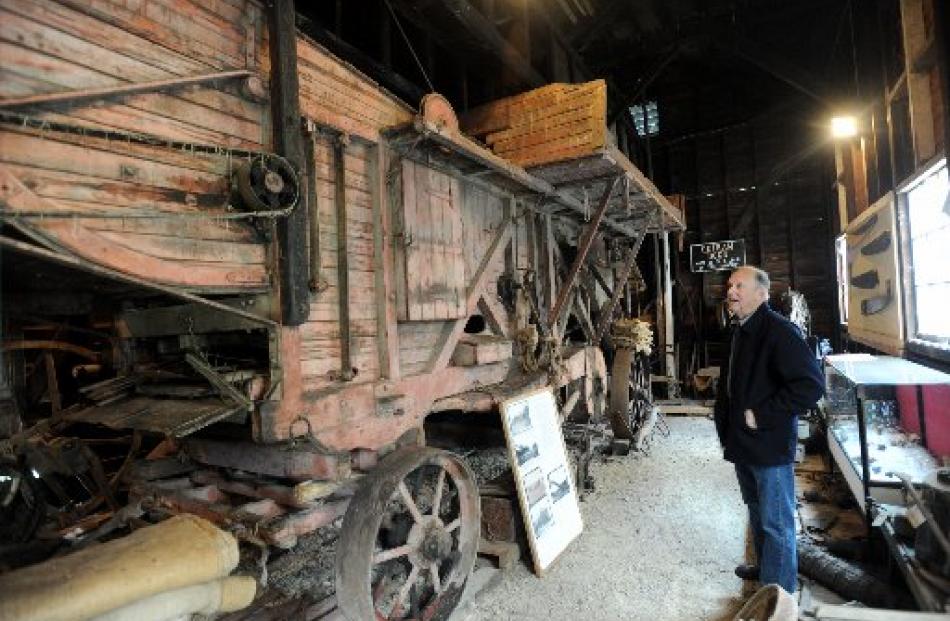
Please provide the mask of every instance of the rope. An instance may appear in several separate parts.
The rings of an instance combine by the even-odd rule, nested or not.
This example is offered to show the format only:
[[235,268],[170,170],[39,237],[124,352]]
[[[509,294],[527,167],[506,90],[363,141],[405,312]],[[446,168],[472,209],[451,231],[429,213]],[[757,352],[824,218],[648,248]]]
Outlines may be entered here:
[[522,353],[521,364],[522,370],[527,373],[531,373],[538,370],[540,365],[539,360],[535,352],[539,341],[539,335],[534,323],[527,327],[520,329],[515,333],[515,340],[519,347]]

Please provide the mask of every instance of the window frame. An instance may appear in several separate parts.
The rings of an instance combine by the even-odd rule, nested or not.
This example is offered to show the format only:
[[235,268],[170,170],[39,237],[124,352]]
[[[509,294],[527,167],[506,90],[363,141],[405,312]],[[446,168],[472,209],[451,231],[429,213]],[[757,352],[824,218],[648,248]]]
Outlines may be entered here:
[[847,233],[842,233],[835,238],[835,247],[836,269],[838,283],[837,288],[837,293],[839,312],[839,324],[847,328],[849,315],[849,290],[850,284],[848,280],[847,249]]
[[[629,107],[629,113],[638,137],[642,139],[658,136],[660,132],[660,123],[658,102],[655,100],[648,100],[638,104],[634,104]],[[651,130],[651,120],[655,121],[655,130]],[[638,123],[638,112],[641,117],[641,123]],[[642,122],[643,133],[642,134],[639,127]]]
[[910,192],[927,179],[938,172],[943,168],[947,168],[950,175],[950,158],[940,153],[921,167],[903,183],[898,187],[897,194],[898,198],[897,207],[900,235],[899,251],[906,260],[901,260],[904,306],[904,318],[907,351],[943,362],[950,362],[950,342],[944,343],[920,338],[917,326],[917,301],[914,275],[913,254],[911,234]]

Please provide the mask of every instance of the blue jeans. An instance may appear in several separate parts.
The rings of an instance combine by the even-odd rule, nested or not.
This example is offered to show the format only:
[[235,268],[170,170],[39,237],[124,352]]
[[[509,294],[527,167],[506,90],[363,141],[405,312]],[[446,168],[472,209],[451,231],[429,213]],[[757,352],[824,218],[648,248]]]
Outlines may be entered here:
[[794,593],[797,586],[797,556],[795,522],[794,464],[774,466],[759,466],[744,464],[735,464],[738,481],[743,500],[748,507],[750,523],[753,533],[756,556],[760,570],[759,581],[763,584],[778,584],[789,593]]

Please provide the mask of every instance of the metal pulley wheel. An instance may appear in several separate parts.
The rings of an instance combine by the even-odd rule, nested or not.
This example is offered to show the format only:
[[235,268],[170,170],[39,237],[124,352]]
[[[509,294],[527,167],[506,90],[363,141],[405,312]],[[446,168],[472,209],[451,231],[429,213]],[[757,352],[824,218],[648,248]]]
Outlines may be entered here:
[[379,619],[446,620],[457,605],[475,560],[480,532],[480,502],[474,476],[462,460],[451,453],[431,448],[407,447],[390,454],[365,478],[351,501],[343,522],[336,554],[336,593],[340,607],[349,621],[375,621]]
[[247,161],[240,162],[234,174],[234,186],[243,205],[250,211],[262,211],[286,209],[295,205],[299,199],[299,177],[290,162],[280,156],[261,154]]
[[630,440],[637,440],[637,433],[647,420],[652,406],[650,391],[650,376],[646,356],[638,354],[632,349],[624,347],[616,350],[611,371],[608,414],[612,430],[616,438]]

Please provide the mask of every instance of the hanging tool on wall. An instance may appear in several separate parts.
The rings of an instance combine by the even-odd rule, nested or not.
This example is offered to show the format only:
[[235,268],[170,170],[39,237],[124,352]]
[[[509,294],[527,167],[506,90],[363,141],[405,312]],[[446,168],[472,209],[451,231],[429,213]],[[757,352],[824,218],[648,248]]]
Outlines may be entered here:
[[853,276],[850,280],[851,286],[861,289],[875,289],[880,283],[877,269],[873,269],[863,273]]
[[891,244],[891,234],[889,230],[885,230],[878,236],[863,246],[862,246],[860,251],[862,255],[869,256],[878,254],[887,250]]
[[865,299],[861,301],[861,314],[867,316],[877,314],[885,310],[889,305],[893,298],[891,280],[885,280],[885,293],[880,296],[876,296]]

